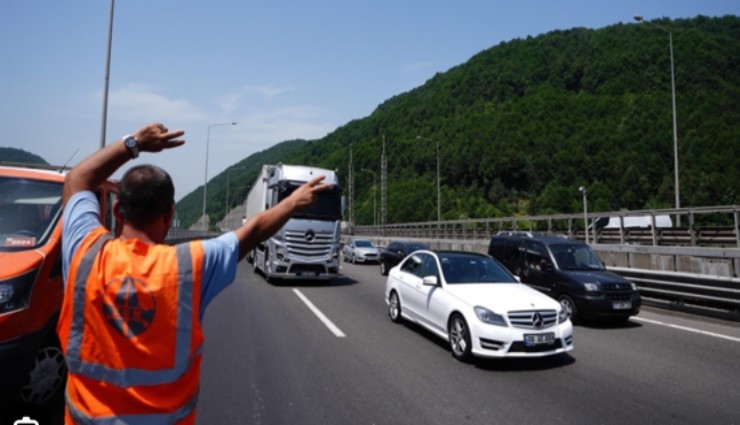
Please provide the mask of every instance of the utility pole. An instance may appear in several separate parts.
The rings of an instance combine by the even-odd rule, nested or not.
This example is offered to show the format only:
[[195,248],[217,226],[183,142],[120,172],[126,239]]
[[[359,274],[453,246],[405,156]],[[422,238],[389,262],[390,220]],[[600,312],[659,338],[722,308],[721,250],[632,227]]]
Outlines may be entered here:
[[385,149],[385,136],[383,133],[382,138],[381,168],[381,225],[383,228],[383,234],[385,234],[385,226],[387,222],[387,163]]
[[353,208],[355,194],[354,185],[353,160],[352,145],[350,142],[349,168],[349,173],[348,178],[349,182],[349,221],[351,226],[355,226],[354,219],[354,206]]

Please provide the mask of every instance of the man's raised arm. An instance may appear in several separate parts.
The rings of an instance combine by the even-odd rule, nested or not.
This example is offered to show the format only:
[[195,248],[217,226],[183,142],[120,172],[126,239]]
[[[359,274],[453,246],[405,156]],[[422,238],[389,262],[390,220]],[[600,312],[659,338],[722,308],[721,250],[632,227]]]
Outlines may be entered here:
[[94,189],[109,177],[128,160],[138,156],[138,152],[158,152],[183,145],[186,141],[177,139],[183,135],[185,131],[179,130],[170,132],[162,123],[154,123],[144,127],[128,137],[128,145],[121,139],[108,145],[84,159],[67,174],[65,180],[63,200],[65,204],[69,198],[77,192]]

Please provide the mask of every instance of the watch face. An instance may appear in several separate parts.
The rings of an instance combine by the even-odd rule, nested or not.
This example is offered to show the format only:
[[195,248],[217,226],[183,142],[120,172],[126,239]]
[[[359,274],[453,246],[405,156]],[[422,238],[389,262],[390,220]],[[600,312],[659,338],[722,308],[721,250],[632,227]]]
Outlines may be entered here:
[[132,148],[137,147],[137,143],[134,137],[132,136],[130,136],[126,138],[124,142],[127,147]]

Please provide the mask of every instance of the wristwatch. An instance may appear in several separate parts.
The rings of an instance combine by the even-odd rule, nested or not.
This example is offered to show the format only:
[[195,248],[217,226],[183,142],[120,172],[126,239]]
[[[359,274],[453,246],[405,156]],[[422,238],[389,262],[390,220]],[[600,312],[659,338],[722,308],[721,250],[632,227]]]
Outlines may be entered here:
[[138,144],[134,136],[130,135],[127,135],[123,137],[125,147],[131,152],[133,158],[137,158],[139,155],[139,151]]

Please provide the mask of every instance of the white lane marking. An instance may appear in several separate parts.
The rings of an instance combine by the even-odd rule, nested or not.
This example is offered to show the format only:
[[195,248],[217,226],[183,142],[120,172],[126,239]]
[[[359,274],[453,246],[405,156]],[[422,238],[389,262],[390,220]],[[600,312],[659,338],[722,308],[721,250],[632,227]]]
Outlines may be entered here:
[[346,336],[333,322],[329,319],[304,295],[297,289],[292,289],[296,294],[309,308],[325,325],[330,331],[334,333],[336,337],[342,338]]
[[735,342],[740,342],[740,338],[731,336],[708,331],[704,331],[699,329],[692,328],[684,326],[672,324],[654,320],[637,317],[632,317],[631,319],[658,325],[700,334],[714,337],[724,339]]

